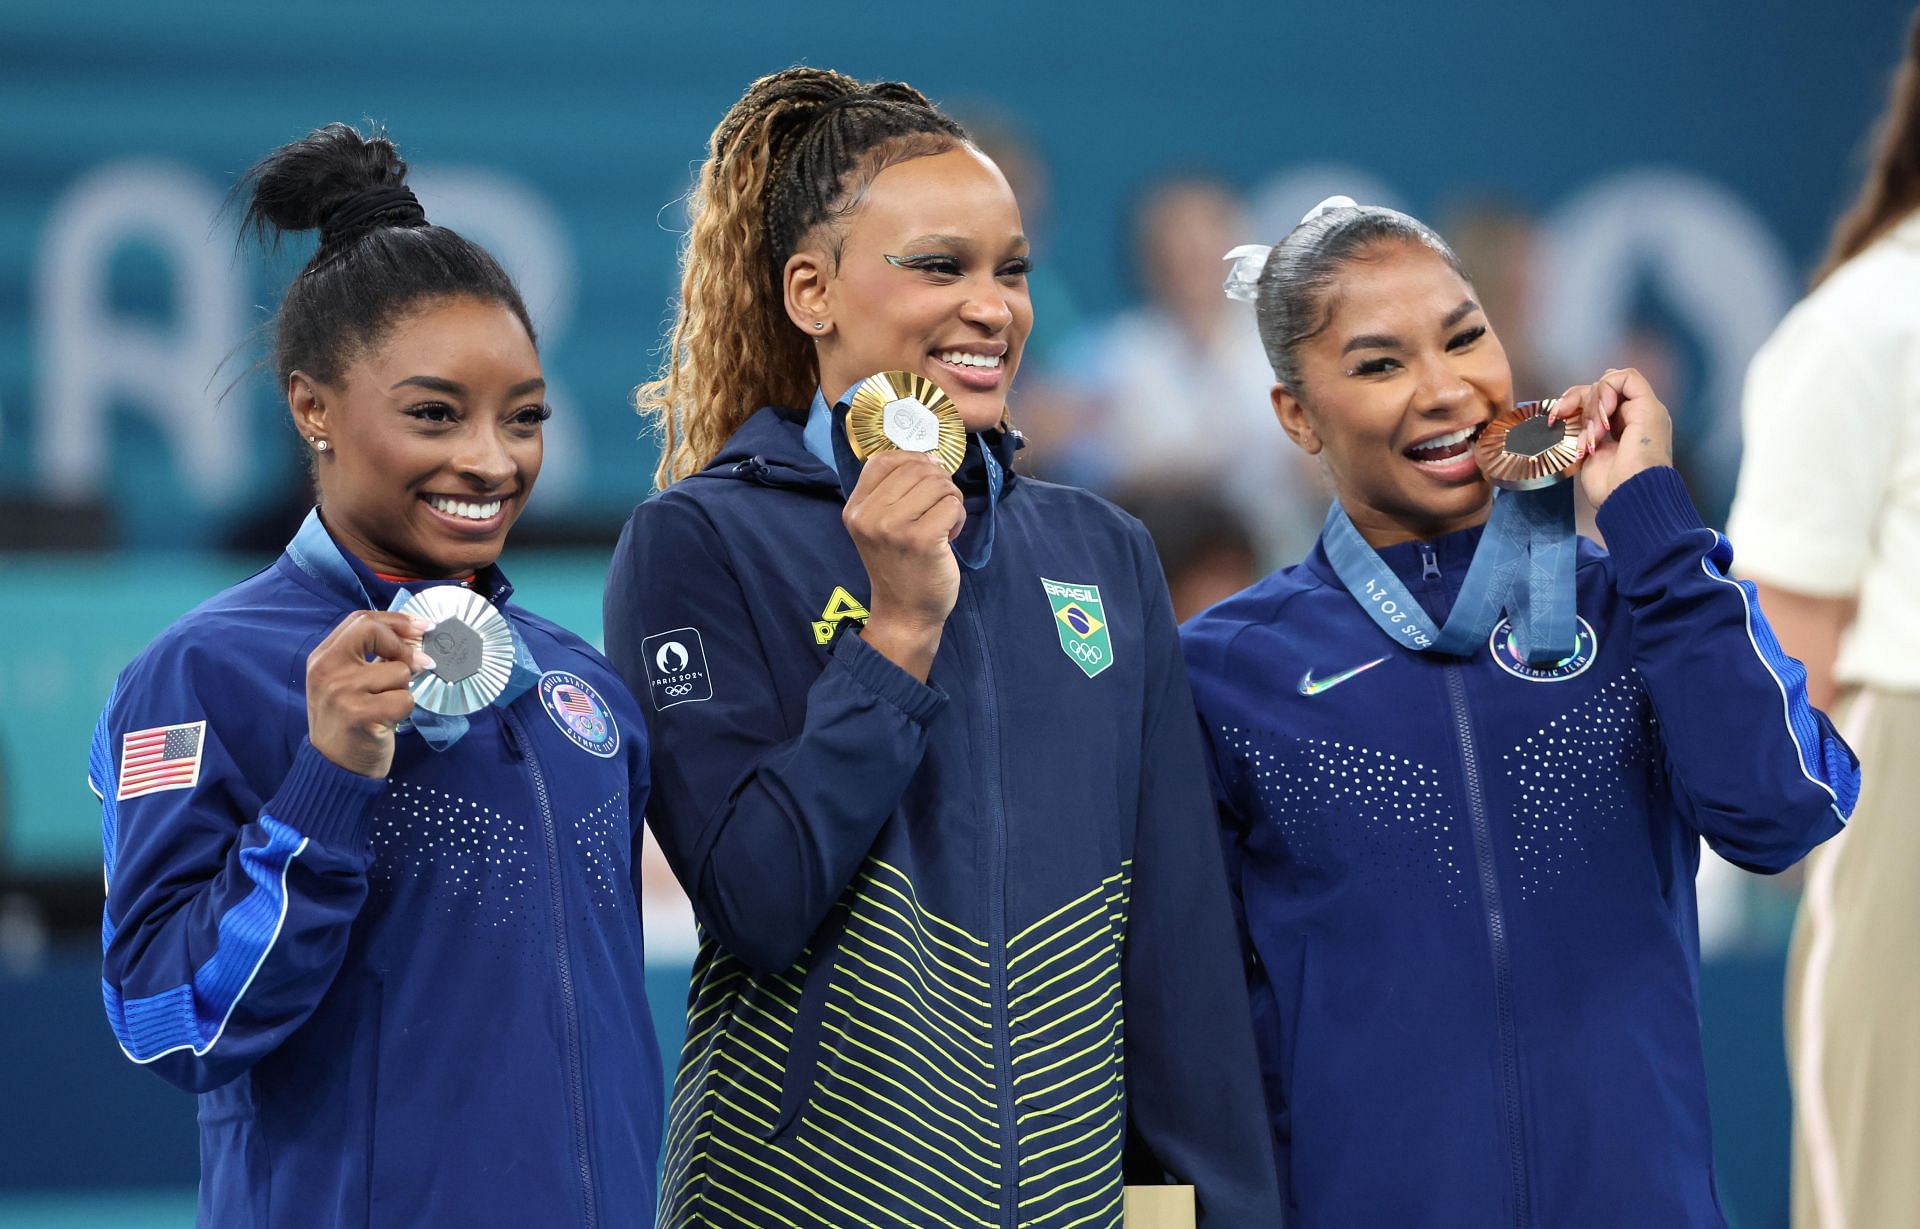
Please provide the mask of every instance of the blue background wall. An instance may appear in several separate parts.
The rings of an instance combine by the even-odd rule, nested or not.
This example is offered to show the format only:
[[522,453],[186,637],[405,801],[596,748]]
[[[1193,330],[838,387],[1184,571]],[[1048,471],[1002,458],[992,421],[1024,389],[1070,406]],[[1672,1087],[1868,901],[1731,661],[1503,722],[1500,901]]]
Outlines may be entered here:
[[[216,541],[225,522],[290,482],[292,441],[266,382],[248,381],[221,405],[213,398],[259,351],[244,344],[226,371],[154,372],[117,390],[76,474],[48,460],[54,421],[73,421],[60,374],[129,362],[128,333],[151,335],[161,356],[179,354],[196,318],[232,323],[206,351],[222,357],[296,265],[231,251],[232,223],[189,216],[175,229],[209,249],[205,265],[233,282],[207,289],[205,311],[180,283],[182,262],[140,235],[138,217],[213,201],[261,152],[330,118],[385,120],[416,164],[435,212],[492,244],[526,277],[561,387],[562,457],[543,481],[540,514],[618,516],[644,489],[651,456],[623,402],[651,366],[674,277],[677,202],[714,120],[753,75],[800,61],[907,78],[965,114],[1003,118],[1023,130],[1052,169],[1052,199],[1037,251],[1084,314],[1114,307],[1135,291],[1123,270],[1124,213],[1140,186],[1171,168],[1209,168],[1251,190],[1291,167],[1337,164],[1419,212],[1438,213],[1467,194],[1491,194],[1546,214],[1626,171],[1673,170],[1728,194],[1756,219],[1798,280],[1852,183],[1851,156],[1879,102],[1907,6],[1890,0],[1848,0],[1842,11],[1785,2],[1605,5],[1252,3],[1036,5],[989,0],[950,11],[871,3],[676,5],[450,3],[101,3],[57,7],[7,0],[0,24],[0,484],[106,493],[126,542],[145,546]],[[133,176],[134,216],[79,244],[103,271],[100,292],[67,276],[52,247],[113,195],[105,171]],[[155,431],[151,410],[166,388],[194,386],[168,434]],[[56,307],[98,301],[79,321],[94,343],[58,326]],[[198,449],[178,443],[191,428],[208,433]]]

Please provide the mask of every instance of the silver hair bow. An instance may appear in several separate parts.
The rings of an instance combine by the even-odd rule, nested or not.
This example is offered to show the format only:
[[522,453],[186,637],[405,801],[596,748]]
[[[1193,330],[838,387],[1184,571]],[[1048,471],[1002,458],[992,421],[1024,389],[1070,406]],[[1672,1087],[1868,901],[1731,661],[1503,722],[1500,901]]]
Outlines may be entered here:
[[1301,219],[1299,224],[1302,225],[1325,213],[1342,208],[1361,208],[1353,197],[1337,194],[1326,198],[1309,210]]
[[1251,303],[1257,301],[1258,283],[1273,249],[1267,245],[1241,245],[1230,250],[1222,259],[1234,262],[1224,283],[1224,291],[1228,298]]
[[[1223,289],[1228,298],[1251,303],[1257,301],[1259,282],[1273,249],[1266,245],[1241,245],[1230,250],[1222,259],[1234,262],[1224,283]],[[1337,209],[1359,207],[1354,199],[1345,195],[1333,195],[1320,202],[1302,217],[1299,225],[1303,225],[1324,213]]]

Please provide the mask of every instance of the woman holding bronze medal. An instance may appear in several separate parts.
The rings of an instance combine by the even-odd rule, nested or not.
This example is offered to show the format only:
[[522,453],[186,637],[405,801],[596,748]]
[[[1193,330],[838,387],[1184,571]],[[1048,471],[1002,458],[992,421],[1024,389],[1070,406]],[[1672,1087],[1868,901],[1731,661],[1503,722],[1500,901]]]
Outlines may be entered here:
[[[1701,523],[1671,463],[1669,414],[1638,371],[1615,370],[1551,403],[1516,404],[1506,356],[1452,250],[1414,218],[1335,197],[1271,249],[1236,249],[1227,292],[1252,301],[1275,372],[1274,407],[1288,437],[1327,464],[1338,498],[1312,554],[1189,622],[1182,634],[1215,767],[1281,1176],[1296,1226],[1719,1226],[1700,1045],[1693,879],[1702,838],[1739,866],[1777,872],[1841,828],[1859,790],[1855,758],[1805,696],[1803,669],[1780,651],[1748,587],[1727,578],[1728,542]],[[1596,508],[1612,554],[1573,537],[1572,482]]]
[[1016,475],[1005,403],[1032,321],[1019,210],[1005,180],[955,123],[910,88],[801,67],[757,81],[720,122],[700,177],[669,364],[638,400],[663,426],[662,492],[637,508],[615,556],[605,603],[609,653],[641,695],[656,743],[652,823],[702,925],[663,1171],[662,1224],[1118,1225],[1125,1182],[1192,1184],[1203,1226],[1273,1225],[1278,1218],[1231,919],[1175,630],[1158,564],[1139,525],[1090,495]]
[[319,504],[276,563],[178,620],[124,671],[95,732],[89,778],[102,802],[107,889],[103,988],[109,1020],[127,1057],[200,1096],[202,1226],[652,1225],[663,1088],[644,986],[641,923],[634,882],[648,782],[647,738],[634,703],[608,664],[579,638],[515,606],[495,560],[541,469],[544,384],[531,323],[518,291],[488,252],[425,219],[392,144],[336,123],[276,151],[251,172],[247,220],[265,237],[318,228],[319,248],[289,289],[276,320],[272,365],[312,461]]

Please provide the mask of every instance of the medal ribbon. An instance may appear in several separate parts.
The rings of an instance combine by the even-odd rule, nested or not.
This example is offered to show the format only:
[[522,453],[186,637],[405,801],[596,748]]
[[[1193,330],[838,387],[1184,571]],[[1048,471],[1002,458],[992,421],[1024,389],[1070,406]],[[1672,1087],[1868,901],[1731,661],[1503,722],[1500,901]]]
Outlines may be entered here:
[[[374,610],[374,604],[348,561],[321,522],[317,508],[309,513],[285,552],[300,569],[357,606]],[[414,729],[435,751],[444,751],[460,740],[471,726],[467,716],[436,714],[417,706],[397,730]],[[511,618],[506,620],[512,639],[515,661],[503,692],[491,701],[492,706],[503,709],[532,687],[542,672]],[[412,594],[402,586],[387,609],[397,610]]]
[[1390,638],[1416,650],[1465,657],[1490,635],[1503,610],[1512,620],[1517,647],[1531,665],[1549,665],[1573,654],[1577,635],[1574,582],[1576,548],[1572,484],[1562,482],[1536,491],[1499,493],[1459,595],[1444,626],[1438,627],[1355,527],[1337,500],[1330,509],[1321,540],[1337,575],[1353,597]]
[[[956,560],[963,570],[976,571],[984,567],[990,559],[994,542],[997,510],[1005,479],[1005,470],[979,432],[971,432],[969,436],[970,446],[977,447],[984,463],[987,480],[987,505],[984,514],[969,514],[959,536],[952,544]],[[850,396],[833,407],[833,453],[843,498],[850,498],[859,478],[864,463],[854,454],[846,435],[845,422],[850,403]]]

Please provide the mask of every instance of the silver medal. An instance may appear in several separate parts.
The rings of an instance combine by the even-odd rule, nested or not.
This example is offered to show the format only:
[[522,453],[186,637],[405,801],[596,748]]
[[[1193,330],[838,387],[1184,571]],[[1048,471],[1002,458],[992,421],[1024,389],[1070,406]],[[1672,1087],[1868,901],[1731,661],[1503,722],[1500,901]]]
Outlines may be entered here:
[[435,625],[423,635],[422,648],[436,662],[433,669],[416,673],[408,686],[417,706],[444,716],[467,715],[486,707],[503,693],[511,677],[514,661],[514,644],[510,626],[497,609],[479,594],[455,585],[441,585],[414,592],[397,610],[430,621]]

